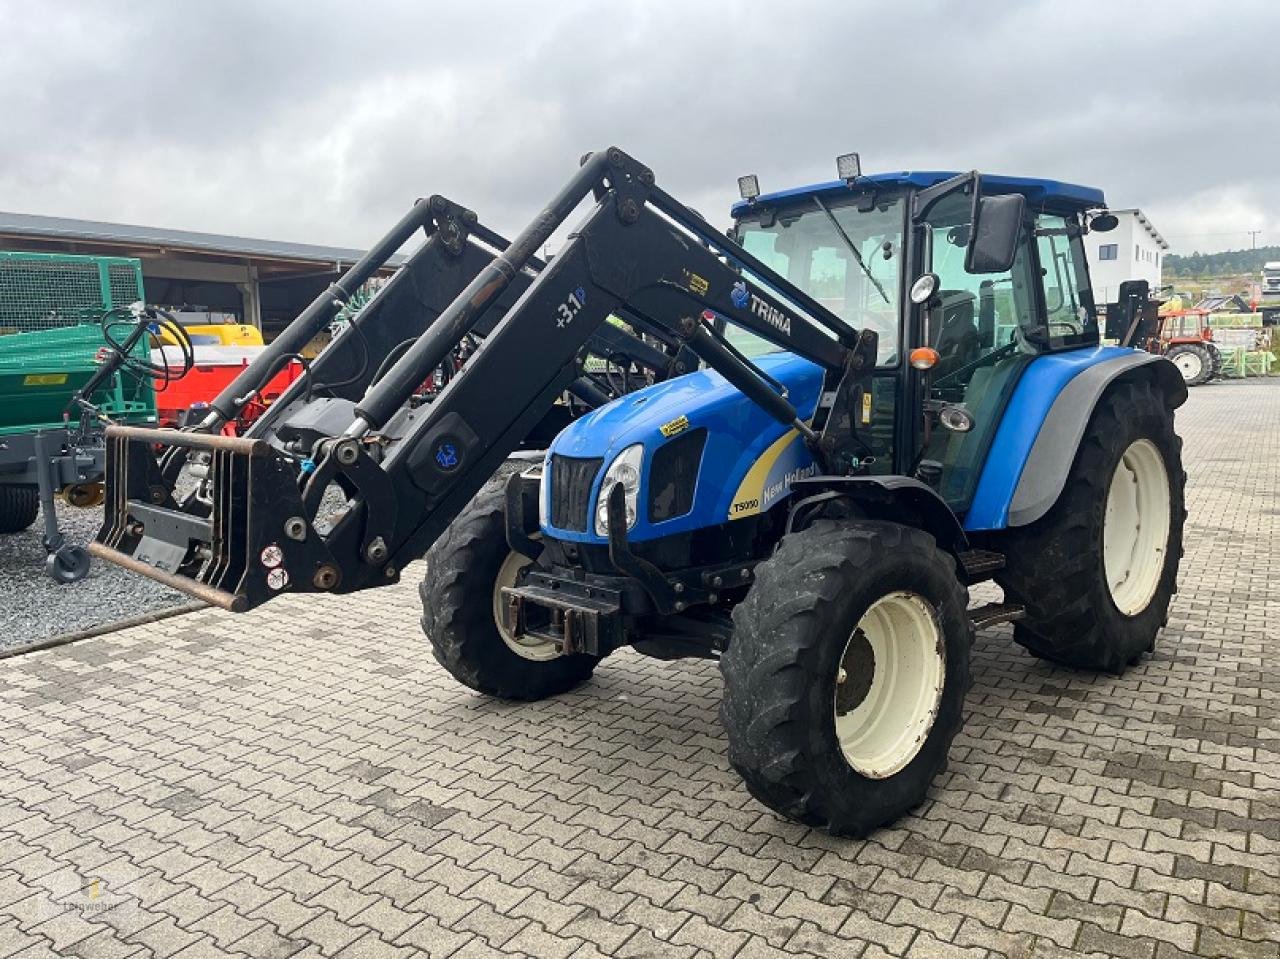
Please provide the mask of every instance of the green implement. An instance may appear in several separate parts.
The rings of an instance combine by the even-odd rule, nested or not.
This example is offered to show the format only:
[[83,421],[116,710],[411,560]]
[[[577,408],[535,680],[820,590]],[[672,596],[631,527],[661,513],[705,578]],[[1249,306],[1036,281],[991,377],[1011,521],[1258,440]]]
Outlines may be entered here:
[[[0,251],[0,436],[60,427],[73,396],[97,370],[109,339],[123,340],[134,320],[124,310],[144,297],[140,261],[135,259]],[[135,423],[153,423],[157,419],[154,386],[151,378],[121,369],[95,390],[89,401],[113,420]],[[140,359],[149,359],[149,338],[143,337],[132,352]]]

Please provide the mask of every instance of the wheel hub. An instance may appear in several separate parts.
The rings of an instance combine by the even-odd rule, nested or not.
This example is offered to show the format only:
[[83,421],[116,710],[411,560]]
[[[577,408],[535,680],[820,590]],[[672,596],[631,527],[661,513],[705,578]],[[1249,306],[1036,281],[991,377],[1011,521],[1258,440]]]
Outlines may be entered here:
[[500,568],[494,582],[492,605],[495,625],[504,643],[515,653],[525,659],[541,662],[555,658],[561,653],[556,643],[527,636],[517,636],[509,621],[510,617],[506,599],[502,592],[503,588],[517,585],[521,572],[532,562],[525,556],[512,550]]
[[1145,610],[1157,590],[1164,569],[1170,526],[1170,490],[1168,477],[1160,451],[1150,439],[1134,441],[1123,453],[1112,477],[1107,498],[1103,530],[1104,572],[1112,599],[1121,613],[1132,617]]
[[875,653],[864,632],[860,628],[853,633],[843,657],[837,681],[836,700],[836,716],[843,716],[851,712],[864,702],[871,688],[875,671]]
[[1197,354],[1188,351],[1179,354],[1174,358],[1174,362],[1185,381],[1189,382],[1197,378],[1203,372],[1203,362]]
[[837,670],[833,708],[836,733],[844,758],[855,771],[870,778],[886,778],[903,769],[919,753],[932,728],[939,707],[946,674],[943,634],[933,606],[920,594],[905,591],[886,594],[870,606],[848,638]]

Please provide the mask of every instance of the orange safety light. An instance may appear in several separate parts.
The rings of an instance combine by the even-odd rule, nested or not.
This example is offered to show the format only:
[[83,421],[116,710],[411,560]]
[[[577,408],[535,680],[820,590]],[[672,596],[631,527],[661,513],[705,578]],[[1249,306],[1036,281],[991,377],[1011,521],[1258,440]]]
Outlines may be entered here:
[[936,350],[930,347],[919,347],[912,350],[909,355],[909,362],[912,367],[918,370],[928,370],[935,366],[940,360],[940,355]]

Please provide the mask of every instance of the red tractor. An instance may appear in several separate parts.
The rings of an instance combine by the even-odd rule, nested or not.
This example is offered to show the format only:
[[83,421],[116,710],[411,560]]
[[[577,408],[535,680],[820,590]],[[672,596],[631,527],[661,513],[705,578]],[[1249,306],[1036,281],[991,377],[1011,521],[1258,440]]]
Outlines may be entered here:
[[1164,355],[1178,368],[1188,386],[1202,385],[1220,376],[1223,364],[1221,352],[1213,341],[1213,332],[1209,324],[1209,309],[1189,308],[1162,309],[1159,314],[1158,340],[1147,349]]

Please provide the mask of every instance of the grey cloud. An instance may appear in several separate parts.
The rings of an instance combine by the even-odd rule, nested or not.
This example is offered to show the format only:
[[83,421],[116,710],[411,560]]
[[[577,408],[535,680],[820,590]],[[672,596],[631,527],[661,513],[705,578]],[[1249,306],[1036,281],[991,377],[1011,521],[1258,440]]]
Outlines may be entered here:
[[1273,164],[1277,135],[1267,121],[1275,101],[1267,58],[1246,45],[1280,26],[1280,11],[1271,4],[1107,3],[796,2],[464,3],[68,2],[28,7],[0,3],[0,28],[9,40],[0,68],[7,126],[0,144],[0,208],[345,244],[368,243],[418,195],[440,191],[476,209],[496,228],[513,233],[570,173],[579,153],[615,142],[652,166],[664,187],[722,223],[739,172],[758,171],[767,189],[832,177],[834,155],[858,148],[868,169],[969,167],[1082,181],[1103,187],[1115,204],[1140,205],[1185,250],[1233,242],[1189,234],[1261,227],[1280,241],[1280,175]]

